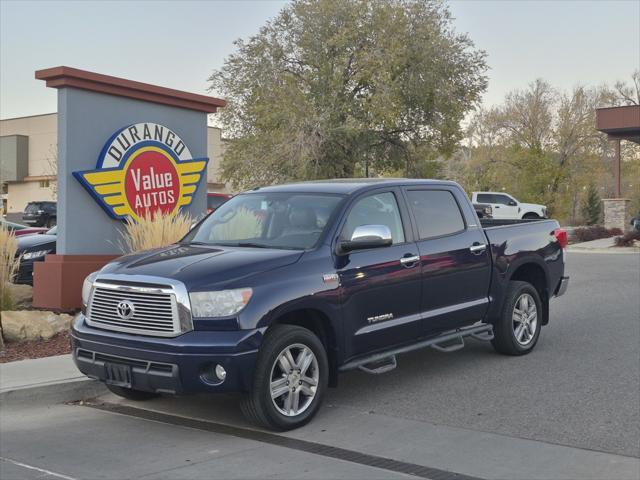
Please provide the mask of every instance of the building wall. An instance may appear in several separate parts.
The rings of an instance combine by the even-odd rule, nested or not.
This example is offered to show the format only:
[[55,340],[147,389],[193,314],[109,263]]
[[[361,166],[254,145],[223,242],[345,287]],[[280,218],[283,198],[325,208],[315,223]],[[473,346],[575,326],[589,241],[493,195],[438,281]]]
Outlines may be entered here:
[[208,155],[209,159],[208,168],[208,192],[213,193],[228,193],[225,185],[220,180],[220,167],[222,159],[223,147],[221,135],[221,129],[214,127],[209,127],[208,130],[207,141]]
[[39,201],[56,200],[55,191],[55,181],[49,181],[50,187],[41,188],[40,181],[29,181],[27,182],[10,183],[8,187],[7,202],[7,212],[14,214],[21,214],[29,201]]
[[[7,217],[18,221],[24,208],[29,201],[35,201],[56,200],[55,189],[55,184],[57,148],[57,113],[42,115],[0,120],[0,136],[19,135],[27,136],[29,145],[28,175],[23,182],[12,182],[7,185],[6,205]],[[225,185],[219,181],[218,175],[223,149],[220,129],[215,127],[209,127],[207,133],[207,156],[209,157],[207,185],[207,192],[227,192]],[[40,180],[49,180],[51,186],[47,188],[40,188]]]
[[29,137],[29,153],[28,176],[38,176],[55,175],[55,168],[57,137],[57,113],[43,115],[4,120],[0,121],[0,136],[17,135],[24,135]]

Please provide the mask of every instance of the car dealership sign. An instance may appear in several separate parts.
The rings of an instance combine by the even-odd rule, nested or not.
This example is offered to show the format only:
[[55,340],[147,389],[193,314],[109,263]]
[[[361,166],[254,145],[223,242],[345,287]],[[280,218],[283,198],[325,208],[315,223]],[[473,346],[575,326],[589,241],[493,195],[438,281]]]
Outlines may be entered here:
[[204,158],[193,159],[187,145],[174,131],[163,125],[145,122],[127,126],[117,131],[105,144],[99,156],[95,170],[73,172],[73,174],[109,215],[116,219],[123,219],[130,217],[135,220],[158,211],[172,215],[178,212],[180,208],[191,204],[194,194],[205,171],[208,159]]

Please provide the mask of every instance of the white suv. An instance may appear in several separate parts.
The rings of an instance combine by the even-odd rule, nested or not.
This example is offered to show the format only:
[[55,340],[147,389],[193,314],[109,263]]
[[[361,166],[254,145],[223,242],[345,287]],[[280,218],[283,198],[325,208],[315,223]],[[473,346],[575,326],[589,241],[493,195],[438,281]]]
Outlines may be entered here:
[[547,208],[543,205],[526,203],[522,203],[510,195],[502,192],[472,192],[472,203],[489,204],[492,208],[492,214],[494,219],[526,219],[547,218]]

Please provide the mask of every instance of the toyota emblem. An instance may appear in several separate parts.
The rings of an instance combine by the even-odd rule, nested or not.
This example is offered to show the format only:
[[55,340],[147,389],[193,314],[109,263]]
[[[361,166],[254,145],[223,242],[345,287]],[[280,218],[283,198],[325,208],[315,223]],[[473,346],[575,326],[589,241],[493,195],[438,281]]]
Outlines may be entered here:
[[127,300],[123,300],[118,303],[117,308],[117,313],[120,318],[124,320],[130,319],[133,315],[135,311],[135,307],[134,307],[133,303]]

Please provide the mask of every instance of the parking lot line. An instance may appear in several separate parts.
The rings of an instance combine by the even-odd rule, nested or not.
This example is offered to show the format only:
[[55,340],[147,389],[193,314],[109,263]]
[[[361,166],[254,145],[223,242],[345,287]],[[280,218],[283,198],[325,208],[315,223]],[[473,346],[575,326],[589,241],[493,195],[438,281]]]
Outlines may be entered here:
[[5,462],[10,463],[14,465],[39,472],[57,478],[65,480],[78,480],[73,477],[57,473],[49,470],[19,462],[15,460],[4,457],[0,457],[0,462]]

